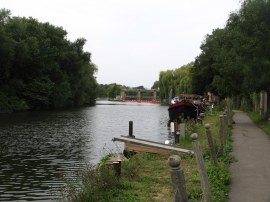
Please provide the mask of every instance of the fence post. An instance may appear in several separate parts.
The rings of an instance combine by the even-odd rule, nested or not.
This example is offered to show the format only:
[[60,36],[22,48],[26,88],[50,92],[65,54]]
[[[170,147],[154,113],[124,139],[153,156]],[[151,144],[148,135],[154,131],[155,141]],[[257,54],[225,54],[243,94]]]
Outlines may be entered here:
[[212,137],[212,134],[210,128],[210,124],[205,124],[206,133],[209,147],[211,159],[212,163],[215,165],[217,164],[217,160],[215,148]]
[[224,123],[224,143],[226,146],[227,137],[228,133],[227,135],[228,127],[228,116],[226,112],[223,113],[223,117],[224,121],[223,119]]
[[174,202],[188,202],[188,197],[186,192],[186,188],[184,174],[182,168],[180,167],[181,159],[180,157],[176,155],[173,155],[168,158],[168,163],[171,168],[170,173],[171,173],[171,177],[174,190]]
[[207,202],[211,202],[211,195],[209,183],[205,167],[202,153],[198,140],[198,134],[196,133],[194,133],[191,135],[193,148],[196,159],[198,170],[200,175],[200,179],[203,192],[205,201]]
[[224,134],[224,120],[223,115],[221,115],[219,116],[220,122],[219,127],[220,143],[220,152],[222,156],[224,152],[224,145],[225,141]]

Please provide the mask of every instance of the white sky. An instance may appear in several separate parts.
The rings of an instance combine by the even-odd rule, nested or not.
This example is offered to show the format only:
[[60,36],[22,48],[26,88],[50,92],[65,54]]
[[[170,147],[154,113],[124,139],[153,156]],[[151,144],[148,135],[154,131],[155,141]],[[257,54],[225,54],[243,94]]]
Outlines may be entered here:
[[0,8],[5,8],[10,10],[13,16],[32,17],[41,22],[48,22],[53,25],[63,27],[68,33],[68,39],[72,41],[82,37],[86,39],[85,51],[92,52],[92,61],[98,66],[98,72],[96,75],[98,83],[103,84],[115,83],[133,87],[142,85],[150,89],[154,82],[159,79],[159,72],[170,69],[174,69],[193,61],[200,53],[200,46],[206,35],[211,33],[213,29],[224,27],[230,13],[239,9],[241,5],[240,0],[0,0]]

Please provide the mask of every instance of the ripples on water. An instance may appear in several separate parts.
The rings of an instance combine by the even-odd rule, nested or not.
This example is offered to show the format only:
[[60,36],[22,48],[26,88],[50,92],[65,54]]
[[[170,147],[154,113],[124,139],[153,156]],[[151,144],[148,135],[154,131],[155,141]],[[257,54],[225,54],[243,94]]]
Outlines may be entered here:
[[59,193],[55,190],[64,184],[63,177],[70,176],[88,163],[96,164],[101,157],[111,152],[122,152],[124,144],[112,142],[111,139],[122,135],[128,135],[128,122],[133,121],[134,136],[141,138],[161,142],[168,138],[167,123],[168,120],[167,107],[153,104],[119,103],[104,101],[93,107],[78,108],[70,110],[39,112],[32,112],[8,114],[0,114],[0,201],[52,201]]

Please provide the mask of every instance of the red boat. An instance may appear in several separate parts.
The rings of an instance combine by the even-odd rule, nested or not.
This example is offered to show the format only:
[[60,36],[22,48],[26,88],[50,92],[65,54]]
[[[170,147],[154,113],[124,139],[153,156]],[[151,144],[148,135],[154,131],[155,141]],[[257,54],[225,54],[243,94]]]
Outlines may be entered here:
[[199,95],[189,94],[188,95],[184,94],[186,95],[181,95],[178,97],[173,98],[170,105],[168,109],[169,113],[170,122],[174,121],[178,121],[184,119],[196,119],[199,117],[200,113],[204,112],[205,110],[203,103],[203,97]]

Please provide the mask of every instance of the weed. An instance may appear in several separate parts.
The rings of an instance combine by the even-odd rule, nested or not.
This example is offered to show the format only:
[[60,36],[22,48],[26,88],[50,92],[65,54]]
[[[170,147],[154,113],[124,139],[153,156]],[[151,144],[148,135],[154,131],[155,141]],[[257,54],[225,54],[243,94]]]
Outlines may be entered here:
[[132,180],[136,177],[137,177],[139,169],[140,169],[140,164],[139,159],[137,155],[133,156],[128,160],[130,161],[126,161],[122,162],[122,174],[130,180]]
[[215,165],[208,164],[207,167],[207,173],[208,173],[211,190],[213,201],[218,202],[225,202],[227,199],[227,194],[229,190],[228,186],[230,181],[231,176],[227,166],[223,163],[218,163],[220,164],[213,166]]

